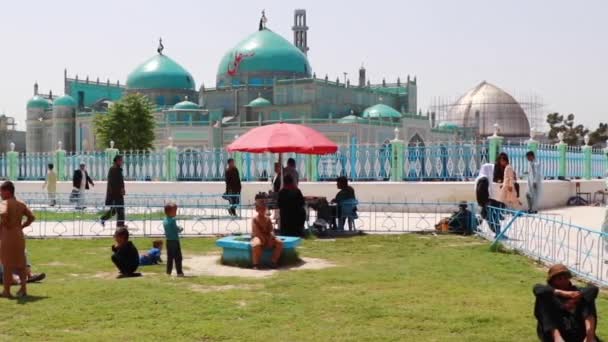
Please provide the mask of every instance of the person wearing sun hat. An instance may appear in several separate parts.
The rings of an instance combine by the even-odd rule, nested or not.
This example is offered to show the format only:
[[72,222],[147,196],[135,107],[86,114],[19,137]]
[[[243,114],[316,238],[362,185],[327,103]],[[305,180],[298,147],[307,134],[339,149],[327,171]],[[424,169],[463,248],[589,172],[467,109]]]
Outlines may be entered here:
[[595,342],[600,341],[595,334],[597,315],[595,303],[599,290],[596,286],[592,285],[582,288],[575,287],[571,281],[572,275],[569,269],[563,264],[556,264],[549,268],[547,276],[547,284],[536,284],[532,290],[536,298],[534,313],[537,320],[537,333],[540,341],[589,342]]

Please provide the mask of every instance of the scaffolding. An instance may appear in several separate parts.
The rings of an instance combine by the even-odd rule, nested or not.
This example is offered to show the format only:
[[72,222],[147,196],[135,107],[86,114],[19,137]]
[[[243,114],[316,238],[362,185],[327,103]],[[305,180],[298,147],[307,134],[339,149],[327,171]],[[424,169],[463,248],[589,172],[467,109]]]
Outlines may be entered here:
[[[487,128],[485,134],[481,134],[481,127],[493,126],[496,122],[486,122],[488,116],[495,115],[510,117],[512,113],[508,113],[508,108],[512,107],[513,103],[508,101],[504,101],[504,97],[498,96],[496,98],[488,97],[484,97],[482,102],[474,102],[475,107],[479,109],[479,118],[472,117],[464,120],[459,114],[463,110],[467,110],[470,108],[461,108],[468,105],[459,102],[465,95],[457,97],[434,97],[428,110],[433,126],[436,127],[443,122],[447,122],[462,125],[464,130],[467,131],[470,138],[477,138],[488,135]],[[516,94],[511,95],[520,106],[528,120],[530,130],[539,135],[548,131],[548,126],[545,119],[545,106],[541,97],[534,93],[516,92],[512,93],[510,92],[506,94]],[[511,122],[512,126],[523,126],[522,122]]]

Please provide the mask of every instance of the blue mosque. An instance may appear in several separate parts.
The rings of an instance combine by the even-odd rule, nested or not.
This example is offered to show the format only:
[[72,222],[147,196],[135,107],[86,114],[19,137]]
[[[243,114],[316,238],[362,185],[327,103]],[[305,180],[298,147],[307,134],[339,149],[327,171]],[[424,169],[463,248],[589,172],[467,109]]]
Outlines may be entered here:
[[246,37],[225,53],[218,64],[215,87],[198,86],[190,72],[166,54],[161,39],[156,53],[134,69],[127,77],[125,82],[73,77],[64,72],[63,96],[56,96],[51,92],[42,95],[35,83],[33,97],[27,102],[26,133],[26,148],[28,152],[46,152],[56,149],[59,143],[68,151],[92,151],[106,148],[97,144],[93,119],[97,115],[104,115],[113,104],[128,93],[141,93],[151,101],[156,122],[154,147],[160,149],[170,144],[185,149],[205,149],[225,146],[254,126],[280,122],[292,122],[308,125],[320,131],[340,145],[378,143],[394,139],[396,134],[410,144],[419,144],[429,140],[447,140],[464,132],[461,122],[436,122],[433,114],[423,115],[417,105],[417,78],[393,76],[393,82],[371,83],[363,66],[358,71],[358,79],[356,83],[349,80],[317,75],[307,56],[309,50],[307,32],[306,11],[299,9],[294,11],[293,40],[289,41],[266,26],[266,17],[263,13],[258,26],[253,32],[242,32]]

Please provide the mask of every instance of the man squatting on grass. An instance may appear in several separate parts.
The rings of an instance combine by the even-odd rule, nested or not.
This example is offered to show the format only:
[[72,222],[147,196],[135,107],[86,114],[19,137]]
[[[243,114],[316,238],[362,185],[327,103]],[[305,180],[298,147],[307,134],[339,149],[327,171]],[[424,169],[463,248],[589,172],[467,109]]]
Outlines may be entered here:
[[534,285],[533,292],[536,297],[534,312],[537,321],[537,334],[541,341],[546,342],[553,341],[558,342],[594,342],[599,341],[595,333],[596,329],[597,316],[595,302],[599,291],[597,287],[592,285],[582,288],[578,288],[571,283],[572,276],[567,267],[561,264],[556,264],[549,269],[546,285],[540,284]]

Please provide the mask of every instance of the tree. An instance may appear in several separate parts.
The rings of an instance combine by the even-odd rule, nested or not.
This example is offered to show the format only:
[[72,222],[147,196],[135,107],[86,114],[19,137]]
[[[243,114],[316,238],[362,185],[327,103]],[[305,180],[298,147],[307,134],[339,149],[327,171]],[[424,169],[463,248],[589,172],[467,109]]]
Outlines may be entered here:
[[570,114],[564,118],[564,116],[558,113],[552,113],[547,115],[547,119],[546,121],[550,127],[548,138],[554,141],[558,141],[557,135],[560,131],[564,133],[564,142],[570,145],[578,145],[583,139],[585,135],[589,133],[589,130],[582,125],[575,125],[574,121],[575,119],[575,114]]
[[136,93],[126,95],[126,96],[112,105],[106,114],[98,114],[94,119],[96,137],[100,148],[107,147],[110,145],[110,141],[114,141],[117,147],[122,150],[139,150],[148,151],[153,148],[155,119],[152,113],[152,105],[146,96]]

